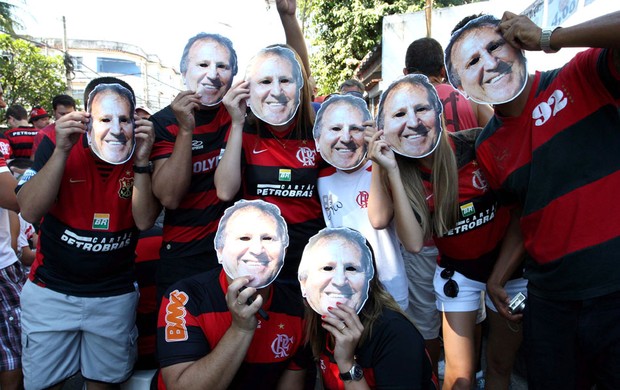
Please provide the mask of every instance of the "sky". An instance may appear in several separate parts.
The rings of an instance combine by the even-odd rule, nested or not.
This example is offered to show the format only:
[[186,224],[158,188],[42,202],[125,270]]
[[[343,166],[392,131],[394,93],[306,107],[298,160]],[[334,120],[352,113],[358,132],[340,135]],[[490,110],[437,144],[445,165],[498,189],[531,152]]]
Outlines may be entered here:
[[275,5],[268,6],[266,0],[205,0],[201,1],[183,0],[162,1],[134,0],[105,0],[101,1],[89,0],[8,0],[16,6],[14,13],[24,28],[17,33],[46,38],[63,38],[62,16],[66,21],[67,39],[85,39],[114,41],[131,44],[141,47],[147,54],[157,54],[164,64],[177,69],[184,45],[190,37],[200,32],[212,32],[221,34],[231,39],[238,54],[241,73],[247,60],[263,47],[275,43],[283,43],[285,39]]

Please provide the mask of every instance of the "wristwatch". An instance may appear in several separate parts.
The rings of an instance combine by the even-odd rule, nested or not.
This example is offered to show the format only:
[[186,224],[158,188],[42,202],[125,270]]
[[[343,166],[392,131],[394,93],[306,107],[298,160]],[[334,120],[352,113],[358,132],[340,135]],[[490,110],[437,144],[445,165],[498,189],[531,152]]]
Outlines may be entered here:
[[364,376],[363,370],[361,366],[359,364],[355,363],[348,372],[344,373],[339,373],[339,376],[341,380],[346,381],[357,381],[361,380]]
[[555,53],[559,51],[561,49],[553,49],[550,42],[553,32],[562,27],[556,26],[552,27],[543,28],[541,33],[540,44],[542,50],[546,53]]
[[134,164],[133,167],[133,169],[134,173],[143,174],[151,174],[153,171],[153,164],[150,160],[146,166],[138,166]]

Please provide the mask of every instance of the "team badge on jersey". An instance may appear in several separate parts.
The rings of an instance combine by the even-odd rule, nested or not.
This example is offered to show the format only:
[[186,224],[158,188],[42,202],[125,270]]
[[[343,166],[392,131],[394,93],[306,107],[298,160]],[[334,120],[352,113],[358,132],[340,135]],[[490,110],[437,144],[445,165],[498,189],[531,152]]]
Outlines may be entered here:
[[109,228],[109,222],[110,214],[102,213],[95,213],[94,215],[92,227],[93,230],[108,230]]
[[124,199],[128,199],[131,198],[134,179],[130,177],[125,177],[118,180],[120,185],[118,193],[120,198]]
[[294,337],[290,337],[285,334],[278,334],[271,344],[271,348],[275,358],[284,358],[289,356],[290,350],[294,342]]

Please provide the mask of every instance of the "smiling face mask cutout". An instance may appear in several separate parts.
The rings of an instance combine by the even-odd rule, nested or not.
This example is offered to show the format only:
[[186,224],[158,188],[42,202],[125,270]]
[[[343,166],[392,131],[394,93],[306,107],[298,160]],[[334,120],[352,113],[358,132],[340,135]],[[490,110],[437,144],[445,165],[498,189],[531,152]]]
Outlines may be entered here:
[[189,39],[183,52],[180,69],[187,89],[196,92],[200,97],[200,103],[204,106],[210,107],[219,104],[230,87],[237,72],[237,55],[229,39],[217,34],[201,33]]
[[372,255],[364,237],[357,231],[346,228],[325,228],[310,239],[304,250],[298,271],[298,277],[303,295],[312,309],[320,315],[331,315],[327,307],[335,307],[339,303],[349,306],[359,313],[367,300],[371,281],[374,276],[374,269]]
[[255,278],[247,285],[258,289],[265,287],[272,283],[276,278],[284,264],[284,259],[289,240],[286,223],[281,215],[278,206],[259,200],[250,201],[240,200],[226,210],[220,221],[215,238],[215,247],[219,262],[228,276],[232,279],[243,276],[251,275]]
[[293,51],[284,47],[275,46],[263,49],[251,60],[246,73],[246,79],[249,83],[250,94],[248,105],[256,117],[271,125],[277,126],[289,123],[296,113],[299,107],[301,90],[304,84],[301,67]]
[[489,15],[485,15],[469,22],[463,27],[454,33],[445,52],[445,63],[450,84],[468,98],[478,103],[487,104],[501,104],[509,102],[516,98],[523,90],[527,82],[527,62],[521,50],[510,45],[497,30],[499,19]]
[[313,132],[317,148],[324,160],[336,168],[344,170],[351,170],[361,166],[367,154],[367,145],[364,140],[364,122],[372,119],[371,115],[364,100],[353,95],[334,95],[322,104],[317,114]]
[[115,165],[127,162],[132,156],[135,149],[134,99],[132,93],[127,89],[119,84],[99,84],[89,95],[87,110],[91,115],[88,127],[87,136],[90,148],[101,160]]
[[381,96],[377,118],[377,128],[384,131],[383,137],[396,153],[413,158],[421,158],[430,155],[436,148],[439,143],[442,130],[441,115],[443,108],[436,91],[426,76],[418,74],[404,76],[392,83]]

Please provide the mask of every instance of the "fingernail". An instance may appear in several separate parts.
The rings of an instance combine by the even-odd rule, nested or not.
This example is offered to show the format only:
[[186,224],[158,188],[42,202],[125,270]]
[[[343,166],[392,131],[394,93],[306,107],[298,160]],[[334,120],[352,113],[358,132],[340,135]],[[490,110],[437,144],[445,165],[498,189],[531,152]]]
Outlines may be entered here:
[[341,302],[337,302],[337,306],[339,306],[343,304]]
[[330,310],[333,310],[333,307],[329,306],[328,309],[328,310],[332,311]]
[[321,318],[324,319],[328,316],[325,315],[322,315]]

